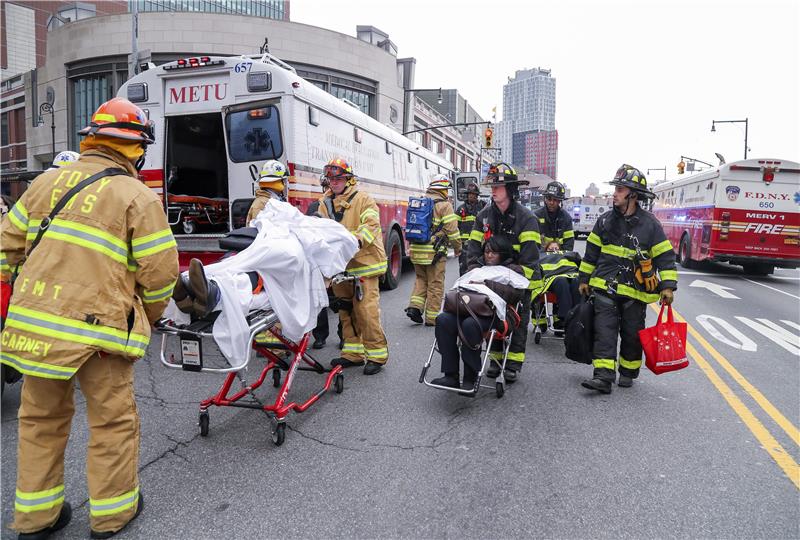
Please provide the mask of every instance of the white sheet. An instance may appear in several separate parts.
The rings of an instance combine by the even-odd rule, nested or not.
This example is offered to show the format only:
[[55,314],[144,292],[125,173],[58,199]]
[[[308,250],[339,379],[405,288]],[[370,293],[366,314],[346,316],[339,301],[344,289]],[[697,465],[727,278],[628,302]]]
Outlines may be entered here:
[[505,266],[495,265],[497,266],[485,266],[471,270],[456,280],[451,289],[461,288],[485,294],[492,300],[496,314],[501,320],[505,320],[506,308],[506,302],[499,295],[482,283],[486,280],[494,281],[520,289],[527,289],[529,285],[529,280]]

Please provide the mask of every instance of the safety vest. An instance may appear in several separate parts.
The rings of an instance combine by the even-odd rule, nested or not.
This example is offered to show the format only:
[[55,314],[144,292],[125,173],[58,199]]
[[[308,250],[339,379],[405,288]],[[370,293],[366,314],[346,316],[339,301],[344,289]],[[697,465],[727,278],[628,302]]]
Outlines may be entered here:
[[462,246],[458,226],[458,220],[449,201],[439,190],[428,190],[425,195],[434,199],[433,231],[439,230],[431,241],[425,244],[410,243],[410,258],[412,263],[426,266],[431,264],[435,253],[435,245],[437,237],[446,236],[448,241],[441,242],[438,251],[446,255],[448,244],[452,246],[455,251],[459,251]]

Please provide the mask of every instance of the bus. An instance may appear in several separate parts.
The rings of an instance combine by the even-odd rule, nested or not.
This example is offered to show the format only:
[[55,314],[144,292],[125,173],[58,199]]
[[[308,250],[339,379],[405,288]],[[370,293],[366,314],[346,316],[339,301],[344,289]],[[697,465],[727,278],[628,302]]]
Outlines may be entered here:
[[800,265],[800,170],[799,163],[782,159],[748,159],[718,166],[693,175],[659,184],[653,188],[657,196],[653,211],[662,224],[671,244],[677,248],[678,259],[683,268],[693,268],[698,261],[715,261],[741,265],[747,274],[764,275],[773,273],[775,267],[796,268]]
[[613,208],[612,200],[610,197],[596,196],[586,196],[582,197],[572,197],[565,200],[562,206],[567,213],[573,218],[573,227],[576,237],[581,236],[587,237],[591,232],[595,224],[600,216]]
[[304,212],[312,201],[322,196],[319,181],[324,165],[335,156],[349,161],[359,182],[359,189],[369,193],[378,203],[388,262],[382,286],[391,289],[397,286],[404,256],[408,253],[403,233],[408,196],[421,196],[434,173],[453,174],[454,165],[362,112],[353,104],[339,99],[298,76],[293,68],[269,53],[259,55],[190,57],[157,66],[153,65],[127,81],[117,93],[141,107],[155,124],[156,142],[149,147],[140,177],[162,200],[178,244],[182,269],[194,257],[210,263],[221,257],[218,239],[233,228],[243,227],[257,184],[258,173],[263,162],[274,158],[286,164],[289,173],[288,200]]

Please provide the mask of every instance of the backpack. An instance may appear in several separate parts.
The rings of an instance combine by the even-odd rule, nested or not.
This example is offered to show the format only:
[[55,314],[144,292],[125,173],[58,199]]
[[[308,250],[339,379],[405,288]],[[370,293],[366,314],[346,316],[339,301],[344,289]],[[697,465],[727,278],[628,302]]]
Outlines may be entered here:
[[434,202],[431,197],[409,197],[408,207],[406,213],[406,222],[405,231],[406,239],[412,243],[425,244],[430,242],[434,233],[433,228]]
[[593,332],[594,310],[594,300],[591,296],[589,299],[583,299],[569,311],[565,321],[565,335],[564,339],[565,349],[565,356],[574,361],[585,364],[592,364],[593,348],[594,339]]

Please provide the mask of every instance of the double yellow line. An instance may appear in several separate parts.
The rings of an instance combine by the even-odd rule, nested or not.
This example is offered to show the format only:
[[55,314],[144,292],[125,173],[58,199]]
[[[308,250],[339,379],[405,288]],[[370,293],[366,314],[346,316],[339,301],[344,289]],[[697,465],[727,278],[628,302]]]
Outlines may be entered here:
[[[711,382],[754,435],[764,448],[781,468],[798,489],[800,489],[800,466],[763,425],[718,374],[711,365],[695,347],[687,340],[687,351]],[[800,446],[800,431],[779,411],[767,400],[765,396],[744,378],[692,325],[687,323],[688,331],[723,369],[747,392],[772,420],[786,432],[790,439]],[[687,322],[677,311],[673,309],[675,319],[680,322]],[[655,303],[650,306],[658,313]]]

